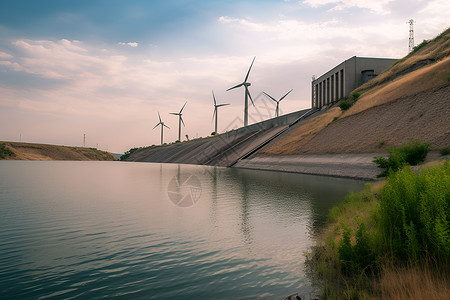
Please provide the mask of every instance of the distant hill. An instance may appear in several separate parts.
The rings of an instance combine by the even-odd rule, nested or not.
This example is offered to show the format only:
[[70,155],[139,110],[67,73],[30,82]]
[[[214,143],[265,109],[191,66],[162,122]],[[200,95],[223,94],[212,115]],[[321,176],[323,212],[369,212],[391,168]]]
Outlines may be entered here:
[[80,161],[113,161],[118,160],[111,153],[95,149],[96,148],[75,147],[51,145],[45,144],[26,143],[16,142],[0,142],[0,159],[15,160],[57,160]]
[[385,72],[355,90],[361,94],[358,100],[351,108],[343,113],[337,104],[318,115],[298,123],[258,152],[258,155],[281,155],[347,153],[368,153],[385,152],[388,147],[397,147],[410,140],[415,139],[430,143],[432,151],[450,147],[450,28],[432,40],[423,43],[417,46],[415,51],[401,59]]

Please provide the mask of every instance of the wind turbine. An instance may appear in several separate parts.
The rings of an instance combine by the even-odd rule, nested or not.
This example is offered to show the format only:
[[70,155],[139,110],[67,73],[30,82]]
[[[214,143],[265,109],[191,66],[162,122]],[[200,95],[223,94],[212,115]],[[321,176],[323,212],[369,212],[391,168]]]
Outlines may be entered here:
[[180,113],[169,113],[173,115],[178,115],[179,117],[179,135],[178,139],[181,143],[181,124],[182,122],[184,127],[185,126],[184,122],[182,118],[182,112],[184,108],[187,103],[186,101],[185,103],[179,112]]
[[154,130],[157,126],[161,125],[161,146],[163,143],[163,130],[165,126],[167,128],[170,129],[167,125],[163,124],[165,123],[161,121],[163,120],[161,120],[159,112],[158,111],[159,123],[153,128]]
[[248,82],[247,82],[249,75],[251,69],[253,64],[256,57],[254,57],[246,76],[243,82],[235,86],[228,89],[227,90],[227,91],[243,86],[245,87],[245,97],[244,116],[244,126],[247,126],[248,124],[248,99],[249,97],[251,101],[254,106],[253,100],[252,100],[248,87],[252,84]]
[[282,97],[278,100],[277,100],[265,92],[263,92],[264,94],[277,103],[276,108],[276,117],[280,116],[279,115],[279,103],[294,89],[292,89],[288,92]]
[[218,107],[220,107],[229,105],[231,104],[221,104],[217,105],[215,97],[213,90],[212,92],[214,103],[214,107],[213,120],[215,116],[215,131],[213,132],[217,133],[218,117]]

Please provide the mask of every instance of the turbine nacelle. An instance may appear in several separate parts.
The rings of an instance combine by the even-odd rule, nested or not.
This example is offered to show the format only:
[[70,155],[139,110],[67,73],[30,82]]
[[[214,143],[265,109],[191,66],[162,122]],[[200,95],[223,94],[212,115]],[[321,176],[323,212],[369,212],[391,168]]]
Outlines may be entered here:
[[244,126],[247,126],[248,124],[248,99],[249,97],[254,107],[254,104],[250,93],[248,87],[251,86],[251,83],[247,82],[250,72],[256,57],[254,57],[251,64],[249,69],[243,82],[239,84],[228,89],[226,90],[228,91],[239,87],[244,86],[245,90],[244,117]]
[[218,108],[224,106],[231,105],[229,104],[217,104],[214,93],[212,90],[213,102],[214,100],[214,104],[213,121],[215,116],[215,131],[217,134],[218,112]]
[[290,93],[291,93],[293,89],[292,89],[289,91],[283,96],[278,100],[277,100],[273,97],[265,92],[263,92],[265,95],[275,102],[276,102],[276,117],[280,116],[279,115],[279,105],[282,100]]
[[166,128],[170,129],[161,119],[159,112],[158,113],[159,123],[154,126],[153,129],[154,129],[160,125],[161,125],[161,144],[163,144],[163,130],[165,126]]
[[184,121],[182,117],[182,112],[187,103],[187,100],[185,103],[178,113],[171,113],[169,114],[176,115],[179,117],[179,135],[178,140],[181,141],[181,123],[182,123],[184,127],[185,125]]

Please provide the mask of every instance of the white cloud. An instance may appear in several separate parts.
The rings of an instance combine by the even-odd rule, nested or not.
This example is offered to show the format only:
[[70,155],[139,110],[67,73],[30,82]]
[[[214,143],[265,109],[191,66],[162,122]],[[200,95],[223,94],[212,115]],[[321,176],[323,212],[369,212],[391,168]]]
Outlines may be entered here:
[[[109,139],[117,142],[119,149],[126,150],[133,146],[147,145],[159,142],[159,131],[150,129],[157,123],[157,110],[172,129],[165,132],[166,141],[177,140],[177,118],[166,113],[178,111],[184,102],[188,101],[184,116],[186,123],[183,133],[192,136],[205,136],[212,131],[212,109],[211,88],[219,102],[232,104],[221,112],[219,130],[237,117],[242,118],[243,90],[224,91],[243,80],[254,55],[256,60],[250,75],[252,95],[256,96],[263,90],[274,96],[281,96],[290,89],[295,88],[281,108],[286,113],[309,106],[311,74],[319,75],[343,60],[355,55],[369,56],[400,57],[407,53],[408,29],[404,15],[383,15],[382,7],[388,5],[388,1],[370,3],[366,1],[309,0],[304,3],[312,7],[320,7],[313,21],[287,14],[268,20],[259,19],[255,14],[247,17],[223,16],[219,17],[209,38],[221,46],[208,54],[199,54],[198,46],[191,48],[189,44],[179,52],[172,52],[161,43],[158,47],[146,48],[144,53],[138,43],[128,42],[99,46],[84,41],[66,40],[36,40],[19,38],[6,50],[0,49],[1,76],[15,71],[14,78],[20,78],[21,73],[32,74],[36,76],[24,76],[24,84],[19,88],[0,84],[0,106],[7,106],[9,110],[16,108],[21,113],[40,117],[39,122],[50,120],[50,116],[59,122],[61,118],[73,119],[77,127],[100,123],[109,130]],[[421,8],[413,17],[416,21],[416,41],[431,38],[448,26],[446,17],[448,0],[436,0]],[[352,7],[365,8],[354,18],[344,17],[339,9]],[[9,117],[0,108],[0,121],[7,122],[3,117]],[[27,85],[25,80],[32,78],[34,85]],[[54,126],[56,135],[60,131],[59,126]],[[167,36],[172,40],[176,40],[177,36]],[[128,47],[139,47],[130,52]],[[36,86],[35,82],[42,84],[42,88]],[[109,142],[111,151],[113,142]]]
[[367,9],[381,15],[389,14],[391,12],[387,10],[387,5],[395,0],[379,0],[375,1],[371,0],[305,0],[304,3],[314,8],[326,5],[334,5],[331,10],[342,10],[350,8],[355,7],[363,9]]
[[119,42],[118,45],[128,46],[133,47],[138,47],[139,44],[136,42]]
[[7,53],[3,52],[0,51],[0,59],[9,59],[13,58],[13,56]]

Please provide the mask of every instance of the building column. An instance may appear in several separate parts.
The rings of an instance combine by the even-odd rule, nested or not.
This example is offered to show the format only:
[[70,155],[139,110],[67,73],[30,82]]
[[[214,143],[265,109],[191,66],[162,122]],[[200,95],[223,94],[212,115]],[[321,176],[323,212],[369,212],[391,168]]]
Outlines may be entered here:
[[318,87],[318,108],[321,108],[322,106],[322,84],[323,83],[319,82]]

